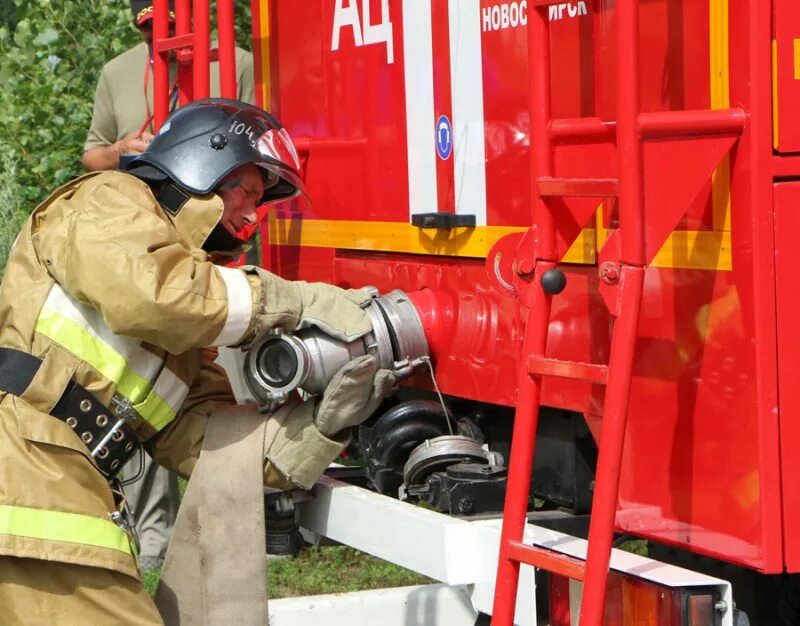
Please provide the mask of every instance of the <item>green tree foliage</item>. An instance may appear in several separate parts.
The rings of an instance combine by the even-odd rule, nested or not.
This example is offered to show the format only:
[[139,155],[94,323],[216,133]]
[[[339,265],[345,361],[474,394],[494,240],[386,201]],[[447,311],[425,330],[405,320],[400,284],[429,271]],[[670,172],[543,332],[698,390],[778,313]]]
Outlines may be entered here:
[[[140,36],[133,25],[128,0],[0,0],[0,142],[0,193],[3,199],[14,198],[14,207],[0,207],[0,211],[29,212],[55,188],[82,172],[80,158],[91,118],[93,96],[100,71],[104,63],[140,41]],[[249,2],[236,2],[237,43],[249,50]],[[0,241],[4,236],[4,229],[18,228],[18,221],[0,218]],[[5,263],[5,255],[0,249],[0,272]],[[15,231],[8,235],[13,242]],[[215,15],[214,2],[210,14]]]
[[4,26],[13,31],[13,29],[16,23],[16,13],[14,0],[0,0],[0,26]]
[[100,69],[106,61],[135,43],[139,35],[132,26],[127,2],[109,2],[105,0],[16,0],[16,25],[12,33],[7,26],[0,27],[0,122],[0,152],[7,154],[16,171],[17,192],[21,195],[29,211],[52,189],[81,172],[80,158],[91,115],[93,94]]
[[2,276],[6,261],[20,229],[27,217],[27,212],[23,207],[23,201],[19,192],[20,188],[17,182],[17,172],[16,167],[7,154],[0,153],[0,278]]
[[[105,62],[138,42],[139,36],[132,24],[129,6],[127,0],[16,0],[13,12],[4,5],[0,15],[17,22],[13,32],[0,21],[0,122],[0,151],[11,155],[25,200],[32,205],[43,198],[47,192],[81,172],[80,157],[91,117],[92,100],[99,72]],[[237,2],[237,41],[247,49],[249,16],[244,3]]]

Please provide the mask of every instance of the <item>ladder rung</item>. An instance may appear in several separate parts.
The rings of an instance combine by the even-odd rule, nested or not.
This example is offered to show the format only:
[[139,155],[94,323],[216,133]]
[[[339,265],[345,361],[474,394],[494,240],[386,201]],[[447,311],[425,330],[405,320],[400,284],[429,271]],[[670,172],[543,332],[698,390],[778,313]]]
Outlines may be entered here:
[[566,197],[612,197],[618,194],[618,179],[576,179],[543,177],[538,179],[538,188],[541,196]]
[[154,52],[159,53],[175,50],[179,50],[192,47],[194,42],[194,33],[187,33],[189,34],[178,35],[164,39],[155,40],[153,44]]
[[[194,52],[192,48],[182,48],[176,52],[177,59],[180,64],[188,64],[194,59]],[[211,48],[209,51],[209,58],[210,62],[218,62],[218,48]]]
[[511,560],[529,565],[576,580],[583,581],[585,573],[585,562],[573,557],[535,546],[515,541],[510,541],[507,548],[507,556]]
[[[689,110],[640,113],[638,119],[643,139],[678,137],[708,136],[722,134],[740,134],[747,120],[747,113],[741,108],[714,110]],[[616,121],[602,120],[596,117],[589,118],[563,118],[551,120],[549,127],[552,138],[556,141],[568,140],[585,142],[596,141],[614,142],[616,134]]]
[[605,365],[566,361],[533,355],[528,358],[528,373],[534,375],[558,377],[586,381],[594,383],[603,384],[607,383],[608,367]]
[[639,121],[643,138],[656,138],[684,136],[705,136],[717,134],[741,134],[747,119],[746,111],[736,108],[715,110],[688,110],[640,113]]

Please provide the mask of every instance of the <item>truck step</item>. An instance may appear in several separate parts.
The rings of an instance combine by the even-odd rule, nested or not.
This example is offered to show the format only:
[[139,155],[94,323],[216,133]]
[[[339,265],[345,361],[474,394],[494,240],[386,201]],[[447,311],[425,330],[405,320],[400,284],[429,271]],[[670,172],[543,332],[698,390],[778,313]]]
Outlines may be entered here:
[[511,560],[529,565],[576,580],[583,581],[585,572],[585,562],[579,559],[536,546],[525,544],[518,541],[510,541],[507,546],[507,555]]
[[604,365],[565,361],[533,355],[528,358],[528,373],[532,375],[558,377],[585,381],[600,384],[606,384],[608,376],[608,366]]

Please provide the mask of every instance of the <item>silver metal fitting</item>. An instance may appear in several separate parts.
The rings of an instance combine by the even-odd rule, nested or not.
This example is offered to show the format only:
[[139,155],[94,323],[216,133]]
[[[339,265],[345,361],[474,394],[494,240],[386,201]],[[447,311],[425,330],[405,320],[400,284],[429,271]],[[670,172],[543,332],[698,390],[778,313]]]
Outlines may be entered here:
[[403,472],[405,485],[421,484],[430,473],[441,470],[452,464],[462,462],[476,462],[499,466],[503,464],[502,456],[485,448],[481,443],[474,439],[459,435],[445,435],[424,441],[413,450],[404,466]]
[[119,394],[115,394],[111,399],[111,405],[118,417],[128,422],[133,421],[139,417],[138,413],[134,407],[130,400]]
[[396,290],[379,297],[376,290],[370,289],[374,299],[364,307],[374,327],[372,332],[352,342],[344,342],[334,338],[315,328],[289,333],[279,331],[271,332],[253,344],[245,355],[244,378],[250,390],[261,405],[262,410],[273,411],[287,401],[293,391],[300,390],[310,395],[322,394],[335,374],[351,360],[367,354],[375,355],[380,368],[392,370],[397,378],[406,378],[428,355],[428,347],[421,321],[414,306],[404,292]]

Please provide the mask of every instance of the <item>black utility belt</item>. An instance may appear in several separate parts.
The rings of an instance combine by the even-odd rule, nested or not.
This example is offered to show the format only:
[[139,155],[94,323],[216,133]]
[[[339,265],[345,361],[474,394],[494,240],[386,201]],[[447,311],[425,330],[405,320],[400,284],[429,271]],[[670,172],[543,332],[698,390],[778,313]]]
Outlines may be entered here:
[[[136,451],[140,443],[138,437],[126,422],[132,417],[130,405],[124,400],[115,403],[116,410],[109,409],[85,388],[71,380],[50,414],[64,422],[72,429],[85,445],[99,468],[109,479],[114,478],[125,463]],[[42,364],[42,360],[26,352],[8,348],[0,348],[0,389],[24,399],[24,394]]]

